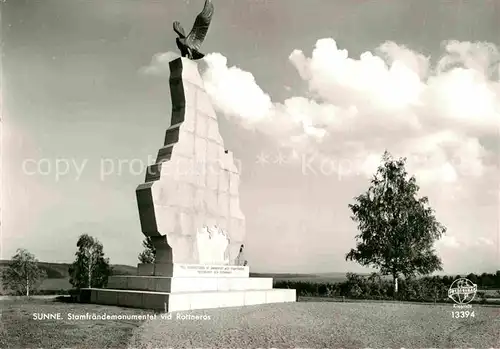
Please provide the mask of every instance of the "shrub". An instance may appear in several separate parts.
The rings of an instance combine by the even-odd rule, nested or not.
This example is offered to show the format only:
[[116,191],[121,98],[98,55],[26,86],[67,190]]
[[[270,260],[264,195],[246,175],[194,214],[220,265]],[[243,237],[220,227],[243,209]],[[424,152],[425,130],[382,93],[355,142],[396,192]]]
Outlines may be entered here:
[[363,295],[367,295],[366,294],[363,290],[358,284],[355,284],[350,287],[348,295],[349,297],[357,299],[358,298],[363,298]]
[[482,304],[486,303],[487,301],[486,292],[480,291],[476,293],[476,299]]
[[[358,299],[394,300],[394,289],[391,280],[384,280],[379,275],[373,274],[367,277],[348,272],[346,281],[333,283],[325,283],[289,280],[275,281],[274,287],[279,288],[288,288],[297,290],[297,296],[333,297],[338,298],[344,297]],[[451,278],[447,277],[434,276],[429,277],[401,279],[399,283],[399,287],[397,299],[404,301],[439,302],[444,302],[448,301],[447,293],[451,283]]]

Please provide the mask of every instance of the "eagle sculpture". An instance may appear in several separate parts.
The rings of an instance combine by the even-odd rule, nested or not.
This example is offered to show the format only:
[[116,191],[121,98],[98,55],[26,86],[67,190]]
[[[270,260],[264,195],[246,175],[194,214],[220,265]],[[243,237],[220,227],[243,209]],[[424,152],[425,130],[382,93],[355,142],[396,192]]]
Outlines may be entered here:
[[208,31],[209,27],[214,11],[214,7],[211,0],[205,0],[204,8],[198,15],[195,20],[193,27],[190,33],[186,37],[184,29],[178,21],[173,22],[173,29],[179,35],[176,39],[177,46],[181,52],[182,57],[186,57],[192,60],[197,60],[203,58],[205,55],[199,51]]

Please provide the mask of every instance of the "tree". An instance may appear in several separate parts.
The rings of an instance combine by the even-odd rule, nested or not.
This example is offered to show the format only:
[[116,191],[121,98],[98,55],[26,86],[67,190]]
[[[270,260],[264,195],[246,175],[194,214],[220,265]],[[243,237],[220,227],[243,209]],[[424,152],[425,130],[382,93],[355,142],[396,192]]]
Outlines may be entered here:
[[492,288],[490,287],[494,286],[494,275],[487,273],[482,273],[480,277],[477,279],[479,279],[478,282],[482,288]]
[[69,268],[70,282],[76,289],[85,288],[97,288],[104,287],[107,283],[107,279],[111,274],[111,268],[109,264],[109,259],[104,257],[103,246],[98,240],[86,234],[82,234],[77,241],[77,245],[78,249],[76,253],[76,259]]
[[28,296],[35,291],[46,276],[45,271],[39,268],[38,261],[35,256],[25,249],[17,249],[16,253],[11,260],[7,267],[2,272],[2,282],[5,288],[9,289],[17,295],[24,295]]
[[433,249],[433,244],[446,232],[446,228],[437,221],[434,215],[434,211],[428,206],[428,197],[417,198],[419,188],[414,177],[407,178],[408,174],[405,169],[405,157],[395,161],[387,151],[383,155],[381,164],[371,181],[371,185],[367,191],[355,198],[356,203],[348,205],[354,215],[350,218],[358,225],[359,233],[356,237],[356,248],[347,253],[346,260],[355,261],[364,266],[370,266],[380,270],[381,275],[392,275],[394,282],[394,291],[396,295],[398,288],[398,278],[401,274],[409,278],[419,275],[426,275],[438,270],[442,270],[441,261]]
[[370,286],[370,290],[372,290],[376,297],[381,297],[383,294],[383,282],[382,278],[380,274],[376,272],[372,272],[368,277],[367,280]]
[[453,281],[453,277],[451,276],[446,275],[442,277],[442,281],[444,285],[449,286],[451,285]]
[[474,273],[471,273],[465,277],[470,280],[472,283],[477,284],[478,284],[478,278]]
[[153,244],[152,240],[150,236],[146,236],[146,237],[143,241],[142,245],[143,243],[144,250],[138,256],[138,258],[141,263],[150,264],[154,263],[156,254],[156,250]]

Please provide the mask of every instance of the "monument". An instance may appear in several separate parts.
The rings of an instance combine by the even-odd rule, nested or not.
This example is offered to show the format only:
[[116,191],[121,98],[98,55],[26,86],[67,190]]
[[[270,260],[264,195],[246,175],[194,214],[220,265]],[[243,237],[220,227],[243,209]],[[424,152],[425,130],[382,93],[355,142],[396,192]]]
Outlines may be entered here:
[[138,276],[110,276],[106,289],[86,289],[84,298],[92,303],[125,306],[168,311],[175,311],[285,302],[293,302],[297,299],[295,289],[273,289],[273,279],[249,277],[249,267],[243,256],[245,232],[245,217],[240,209],[239,194],[239,170],[235,165],[233,154],[225,148],[219,131],[216,113],[205,90],[196,61],[204,56],[199,50],[207,32],[214,10],[211,0],[206,0],[203,11],[197,16],[193,29],[187,37],[179,23],[174,21],[174,30],[179,36],[176,41],[182,56],[170,62],[170,89],[172,105],[171,123],[166,132],[163,146],[159,149],[155,163],[146,169],[145,183],[139,185],[136,192],[140,221],[143,234],[150,237],[156,249],[155,263],[151,264],[138,264]]

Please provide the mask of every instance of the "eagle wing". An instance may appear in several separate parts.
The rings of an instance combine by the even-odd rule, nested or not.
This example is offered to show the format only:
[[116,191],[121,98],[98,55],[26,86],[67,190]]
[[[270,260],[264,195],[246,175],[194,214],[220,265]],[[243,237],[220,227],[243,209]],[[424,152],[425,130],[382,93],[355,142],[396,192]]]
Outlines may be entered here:
[[194,49],[199,50],[206,36],[214,12],[214,8],[213,4],[211,0],[205,0],[205,4],[203,9],[196,18],[192,29],[188,36],[186,41],[187,45]]
[[182,38],[184,38],[186,37],[184,29],[180,23],[181,22],[176,21],[174,22],[173,23],[173,28],[176,33]]

